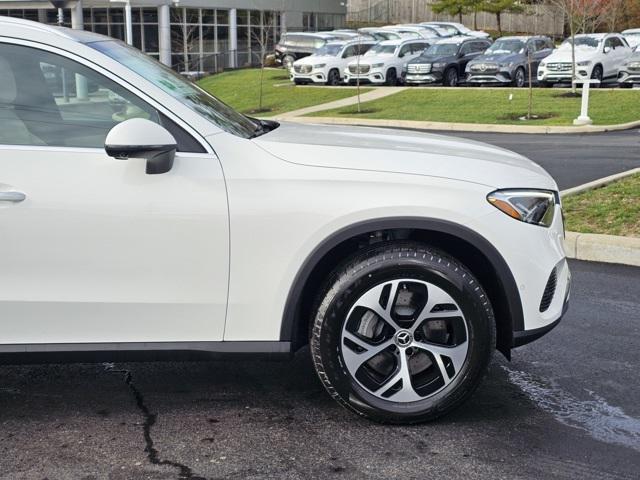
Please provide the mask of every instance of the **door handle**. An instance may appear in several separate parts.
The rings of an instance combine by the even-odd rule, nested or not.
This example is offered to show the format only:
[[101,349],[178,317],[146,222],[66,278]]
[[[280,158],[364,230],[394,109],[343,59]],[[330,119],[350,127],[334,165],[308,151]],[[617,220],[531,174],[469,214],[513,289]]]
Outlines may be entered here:
[[3,201],[12,202],[16,203],[24,201],[26,198],[26,194],[22,192],[16,191],[3,191],[5,192],[0,191],[0,202]]

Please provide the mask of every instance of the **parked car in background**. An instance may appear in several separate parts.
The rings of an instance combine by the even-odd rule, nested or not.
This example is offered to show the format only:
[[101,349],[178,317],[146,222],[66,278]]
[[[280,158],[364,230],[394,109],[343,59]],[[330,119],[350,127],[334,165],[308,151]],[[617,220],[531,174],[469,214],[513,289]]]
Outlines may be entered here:
[[636,51],[632,53],[622,65],[619,70],[618,77],[618,83],[623,88],[631,88],[635,84],[640,84],[640,49],[636,49]]
[[431,25],[439,27],[448,31],[452,35],[461,35],[478,37],[483,38],[490,38],[489,34],[483,31],[472,30],[460,23],[452,22],[424,22],[420,23],[423,25],[432,26]]
[[433,44],[418,57],[406,63],[403,69],[403,79],[405,83],[410,85],[421,84],[432,84],[436,83],[451,87],[457,86],[464,73],[467,63],[483,53],[491,44],[488,40],[479,38],[458,36],[442,39]]
[[621,33],[627,41],[630,47],[633,48],[640,46],[640,27],[635,29],[631,29],[625,30]]
[[388,29],[373,27],[366,27],[358,30],[359,33],[369,35],[378,41],[391,40],[396,40],[404,38],[411,37],[417,38],[418,34],[417,33],[409,35]]
[[531,58],[532,81],[536,81],[536,75],[540,62],[551,54],[554,48],[552,40],[545,36],[511,36],[497,39],[483,54],[467,64],[466,69],[466,82],[470,84],[493,84],[512,85],[516,87],[523,87],[527,84],[529,76],[529,54]]
[[275,62],[289,69],[295,60],[311,55],[314,51],[323,46],[328,42],[333,40],[337,40],[337,36],[325,33],[305,33],[301,32],[297,33],[283,33],[279,41],[275,46]]
[[388,30],[397,32],[402,34],[406,36],[410,36],[416,38],[426,38],[431,39],[440,37],[434,32],[430,30],[417,27],[407,26],[401,26],[396,25],[392,26],[386,26],[382,28]]
[[380,42],[367,51],[357,62],[353,61],[348,64],[344,71],[345,83],[356,83],[358,80],[363,83],[397,85],[401,78],[404,63],[416,58],[429,46],[430,42],[424,39],[404,39],[400,40],[391,40]]
[[414,24],[406,24],[404,25],[400,25],[400,27],[410,27],[417,28],[421,30],[425,30],[429,36],[436,36],[441,38],[445,38],[453,36],[450,31],[434,25]]
[[339,30],[332,30],[334,31],[322,32],[333,37],[337,40],[348,40],[355,39],[363,37],[368,40],[374,40],[373,37],[365,33],[359,33],[355,31]]
[[[581,34],[575,36],[575,60],[577,80],[594,79],[602,81],[617,80],[619,69],[631,54],[632,51],[625,39],[619,34],[601,33],[599,34]],[[551,86],[557,83],[572,83],[572,40],[569,38],[562,43],[560,47],[540,63],[538,70],[538,81],[541,86]]]
[[329,42],[317,50],[311,55],[295,61],[290,71],[291,80],[298,85],[312,83],[336,86],[343,83],[344,75],[344,70],[347,66],[355,57],[365,54],[371,47],[377,43],[375,40],[350,40],[345,42]]

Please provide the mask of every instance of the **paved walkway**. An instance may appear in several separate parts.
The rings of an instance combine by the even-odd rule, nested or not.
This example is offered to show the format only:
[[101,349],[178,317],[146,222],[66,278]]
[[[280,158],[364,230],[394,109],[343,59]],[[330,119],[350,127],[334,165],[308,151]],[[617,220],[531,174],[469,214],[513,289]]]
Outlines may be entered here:
[[[341,108],[358,104],[357,94],[353,96],[335,101],[330,102],[305,108],[283,113],[276,118],[281,119],[290,119],[294,117],[300,117],[312,113],[337,108]],[[360,100],[362,103],[379,99],[392,95],[406,89],[408,87],[379,87],[360,95]],[[369,89],[369,85],[362,87]]]

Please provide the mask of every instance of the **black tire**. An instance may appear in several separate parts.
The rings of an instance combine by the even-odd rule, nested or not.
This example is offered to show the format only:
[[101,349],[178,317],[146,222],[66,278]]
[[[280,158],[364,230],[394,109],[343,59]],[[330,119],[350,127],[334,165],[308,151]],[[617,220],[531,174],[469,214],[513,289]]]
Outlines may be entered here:
[[[403,242],[377,246],[353,257],[332,274],[325,289],[316,300],[314,312],[310,327],[310,345],[312,358],[317,374],[330,395],[344,407],[370,419],[385,423],[409,424],[430,421],[447,413],[459,406],[473,393],[484,376],[495,346],[495,322],[492,307],[480,284],[466,267],[452,257],[439,250],[415,242]],[[347,316],[354,304],[363,293],[376,286],[397,278],[407,278],[425,282],[442,289],[458,303],[466,321],[468,333],[468,348],[464,362],[452,382],[431,395],[417,401],[405,402],[396,402],[378,397],[365,390],[348,371],[342,356],[342,335]]]
[[456,68],[452,67],[446,70],[443,76],[443,85],[450,87],[454,87],[458,86],[459,80],[458,72]]
[[299,86],[302,85],[306,85],[307,82],[303,80],[298,79],[294,79],[294,81],[295,85]]
[[388,86],[396,86],[398,83],[397,73],[395,69],[393,68],[392,68],[387,71],[386,76],[385,84]]
[[333,69],[329,72],[326,84],[326,85],[331,86],[339,86],[341,83],[340,75],[338,70],[337,69]]
[[525,86],[526,82],[526,76],[524,68],[520,67],[518,67],[514,75],[513,81],[512,83],[514,87],[518,88],[522,88]]
[[540,88],[552,88],[554,84],[546,81],[540,81],[538,84]]
[[591,75],[591,79],[595,79],[600,80],[600,84],[592,84],[591,88],[598,88],[602,86],[603,74],[603,68],[600,64],[596,64],[598,65],[595,65]]

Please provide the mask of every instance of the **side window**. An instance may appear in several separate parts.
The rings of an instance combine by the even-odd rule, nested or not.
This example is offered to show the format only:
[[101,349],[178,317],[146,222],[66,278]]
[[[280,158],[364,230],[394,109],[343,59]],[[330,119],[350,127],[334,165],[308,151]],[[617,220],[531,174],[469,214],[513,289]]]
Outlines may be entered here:
[[477,52],[484,52],[489,46],[489,44],[484,42],[474,42],[473,47],[474,51]]
[[357,46],[356,49],[358,55],[362,55],[366,53],[373,45],[374,44],[361,44]]
[[613,41],[613,37],[609,37],[611,38],[607,38],[605,41],[604,47],[613,49],[614,48]]
[[415,54],[421,54],[427,47],[425,43],[419,42],[421,43],[417,43],[413,44],[412,49],[412,53]]
[[472,52],[471,44],[469,43],[467,43],[461,46],[460,53],[463,55],[467,55]]
[[612,37],[614,49],[615,48],[624,47],[624,46],[621,40],[617,37]]
[[346,48],[343,54],[343,58],[348,58],[353,57],[357,55],[357,46],[355,45],[353,45]]
[[399,57],[403,57],[411,52],[413,45],[411,44],[407,44],[402,47],[399,53]]
[[0,131],[0,144],[90,148],[103,148],[106,136],[113,126],[125,120],[133,118],[144,118],[163,125],[171,131],[178,140],[196,149],[178,148],[183,151],[202,151],[202,147],[183,130],[130,92],[96,72],[76,62],[55,54],[34,48],[0,43],[0,120],[2,124]]

